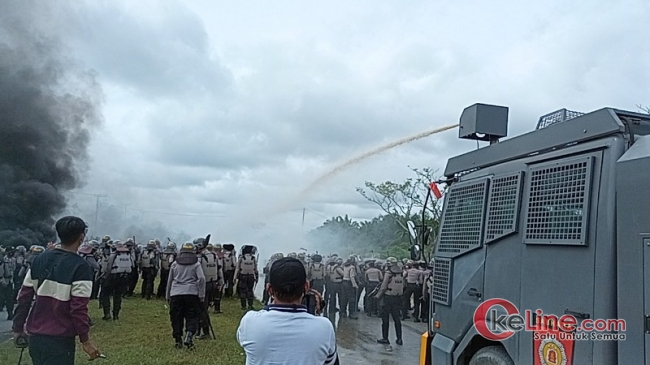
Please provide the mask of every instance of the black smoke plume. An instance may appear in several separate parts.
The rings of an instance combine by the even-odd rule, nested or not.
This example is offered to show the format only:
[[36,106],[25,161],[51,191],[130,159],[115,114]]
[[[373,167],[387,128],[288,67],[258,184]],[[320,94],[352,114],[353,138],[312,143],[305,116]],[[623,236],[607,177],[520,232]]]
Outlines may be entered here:
[[81,68],[69,55],[69,51],[52,30],[54,20],[46,16],[45,2],[0,0],[0,245],[19,245],[44,244],[57,238],[53,229],[54,218],[66,208],[66,201],[62,193],[79,186],[82,180],[82,172],[87,166],[87,148],[90,138],[89,129],[98,124],[101,119],[99,112],[100,90],[92,73]]

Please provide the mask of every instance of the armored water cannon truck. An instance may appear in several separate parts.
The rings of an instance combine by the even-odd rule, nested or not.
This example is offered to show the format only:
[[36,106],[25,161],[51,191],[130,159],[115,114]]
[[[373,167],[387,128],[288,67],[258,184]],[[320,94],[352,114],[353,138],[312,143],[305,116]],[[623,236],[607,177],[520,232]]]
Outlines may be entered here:
[[431,290],[431,320],[422,342],[421,363],[440,365],[579,364],[650,364],[650,115],[608,108],[584,114],[563,109],[540,118],[536,130],[506,140],[508,108],[477,103],[463,111],[460,122],[460,137],[491,142],[484,147],[449,159],[444,174],[447,187],[442,219],[434,253],[434,283]]

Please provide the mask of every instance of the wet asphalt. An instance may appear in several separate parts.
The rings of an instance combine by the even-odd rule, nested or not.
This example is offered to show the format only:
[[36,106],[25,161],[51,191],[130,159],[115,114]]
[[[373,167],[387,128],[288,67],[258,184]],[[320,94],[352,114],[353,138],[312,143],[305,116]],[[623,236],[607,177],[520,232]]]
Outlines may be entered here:
[[402,321],[403,337],[403,346],[398,346],[395,342],[394,321],[390,320],[389,336],[390,346],[379,344],[375,341],[381,338],[381,319],[377,317],[368,317],[365,313],[359,312],[357,320],[342,318],[336,313],[328,315],[336,330],[338,349],[341,363],[348,364],[375,364],[388,365],[397,364],[404,365],[419,364],[419,358],[420,340],[422,333],[426,331],[426,323],[414,323],[412,319]]

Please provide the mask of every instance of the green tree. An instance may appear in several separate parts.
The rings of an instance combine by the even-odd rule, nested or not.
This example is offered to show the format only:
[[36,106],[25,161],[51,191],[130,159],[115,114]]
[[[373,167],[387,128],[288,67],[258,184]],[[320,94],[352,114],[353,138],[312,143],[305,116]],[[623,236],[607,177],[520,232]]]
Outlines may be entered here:
[[404,182],[399,183],[388,181],[377,184],[372,182],[365,182],[365,187],[356,189],[363,197],[379,206],[385,213],[393,218],[399,227],[397,234],[400,238],[408,240],[408,234],[407,221],[412,220],[417,226],[423,224],[422,213],[424,209],[424,224],[431,229],[429,242],[435,242],[441,215],[442,202],[431,193],[425,207],[425,201],[430,189],[430,183],[436,180],[437,171],[429,168],[420,169],[409,167],[416,177],[406,178]]

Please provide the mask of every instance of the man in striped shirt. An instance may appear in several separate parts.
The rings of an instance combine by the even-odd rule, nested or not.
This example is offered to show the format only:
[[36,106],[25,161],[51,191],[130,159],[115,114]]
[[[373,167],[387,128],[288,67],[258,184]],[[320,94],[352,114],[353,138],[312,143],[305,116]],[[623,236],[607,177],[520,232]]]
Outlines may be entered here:
[[337,352],[335,335],[333,326],[327,318],[309,314],[306,307],[301,304],[303,296],[310,288],[302,262],[294,258],[288,257],[277,260],[273,263],[269,272],[269,282],[266,288],[274,304],[266,306],[262,311],[250,311],[242,318],[237,333],[237,340],[246,352],[246,365],[270,364],[297,365],[302,364],[323,365],[338,365],[339,361]]
[[[87,232],[87,226],[83,220],[77,217],[67,216],[56,222],[56,230],[61,242],[60,248],[45,251],[36,258],[27,273],[20,291],[13,324],[14,338],[29,338],[29,352],[34,365],[63,365],[74,364],[75,350],[75,339],[78,335],[84,350],[92,360],[100,356],[99,350],[89,341],[89,324],[88,305],[92,290],[93,272],[88,263],[76,253]],[[34,295],[36,298],[32,307]]]

